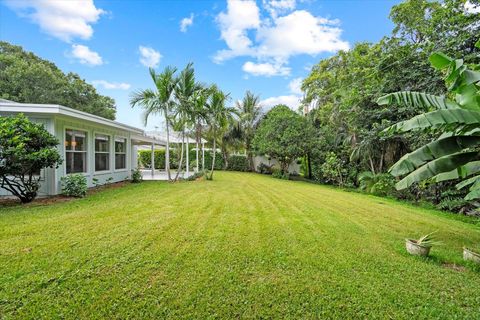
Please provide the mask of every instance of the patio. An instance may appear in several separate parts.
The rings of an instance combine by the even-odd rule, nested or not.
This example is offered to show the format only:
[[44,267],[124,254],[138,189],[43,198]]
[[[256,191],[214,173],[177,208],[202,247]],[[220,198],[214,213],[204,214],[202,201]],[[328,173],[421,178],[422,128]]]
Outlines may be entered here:
[[[166,181],[168,180],[166,171],[164,170],[154,170],[154,172],[151,171],[153,170],[147,169],[144,169],[140,170],[142,174],[143,180],[155,180]],[[193,175],[195,173],[191,171],[187,172],[180,172],[180,177],[183,178],[188,178],[188,177]],[[177,172],[176,170],[171,170],[171,175],[172,179],[176,176]]]

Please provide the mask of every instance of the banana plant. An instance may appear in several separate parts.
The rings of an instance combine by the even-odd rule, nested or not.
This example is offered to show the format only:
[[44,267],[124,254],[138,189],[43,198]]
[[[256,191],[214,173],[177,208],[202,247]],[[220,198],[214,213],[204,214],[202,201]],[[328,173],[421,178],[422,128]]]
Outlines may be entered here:
[[[376,101],[380,105],[389,105],[394,103],[402,105],[421,107],[430,111],[389,127],[384,132],[389,134],[416,131],[427,131],[437,133],[441,133],[437,139],[404,156],[390,168],[389,172],[395,177],[404,177],[395,185],[398,190],[404,189],[423,180],[432,179],[437,182],[470,177],[456,185],[459,189],[469,186],[470,190],[466,197],[467,200],[480,198],[480,80],[480,65],[466,66],[462,59],[453,59],[442,53],[434,53],[429,57],[432,67],[445,72],[445,82],[448,89],[448,97],[432,95],[424,93],[406,91],[393,93],[381,97]],[[476,41],[476,47],[480,49],[480,41]]]

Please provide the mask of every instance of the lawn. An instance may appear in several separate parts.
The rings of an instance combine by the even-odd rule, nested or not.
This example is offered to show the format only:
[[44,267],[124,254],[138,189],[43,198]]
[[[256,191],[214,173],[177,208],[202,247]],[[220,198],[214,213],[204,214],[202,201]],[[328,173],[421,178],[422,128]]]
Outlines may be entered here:
[[[480,225],[451,215],[375,197],[302,182],[285,181],[255,174],[215,172],[215,180],[178,183],[147,182],[101,191],[87,198],[53,205],[0,208],[0,318],[188,318],[442,318],[480,318],[480,273],[461,259],[461,247],[480,243]],[[435,231],[444,245],[432,248],[432,258],[426,260],[407,255],[404,249],[404,238]]]

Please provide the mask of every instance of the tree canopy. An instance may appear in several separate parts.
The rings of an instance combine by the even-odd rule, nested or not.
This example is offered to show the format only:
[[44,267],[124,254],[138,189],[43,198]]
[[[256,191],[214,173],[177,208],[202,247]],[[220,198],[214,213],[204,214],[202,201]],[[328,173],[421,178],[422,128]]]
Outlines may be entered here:
[[65,74],[53,63],[43,59],[30,52],[25,51],[19,46],[12,45],[6,42],[0,41],[0,98],[23,103],[35,103],[58,104],[113,120],[116,112],[115,102],[111,97],[100,95],[93,86],[82,79],[78,74],[70,72]]

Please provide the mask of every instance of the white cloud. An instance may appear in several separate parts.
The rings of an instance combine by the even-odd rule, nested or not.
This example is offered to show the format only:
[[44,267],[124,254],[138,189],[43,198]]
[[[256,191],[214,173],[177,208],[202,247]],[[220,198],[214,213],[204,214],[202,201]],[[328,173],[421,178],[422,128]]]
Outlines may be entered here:
[[67,42],[70,42],[73,38],[90,39],[93,34],[93,29],[91,25],[96,22],[105,11],[96,7],[92,0],[78,0],[60,1],[38,0],[9,0],[4,3],[23,17],[26,17],[40,26],[41,30],[48,34]]
[[188,27],[192,25],[193,25],[193,21],[194,17],[193,12],[191,15],[190,13],[190,17],[183,18],[180,23],[180,31],[185,33],[186,32]]
[[255,63],[248,60],[242,67],[243,71],[247,73],[251,74],[255,76],[268,76],[266,77],[281,75],[288,75],[291,69],[283,66],[282,64],[260,63]]
[[288,85],[290,92],[297,95],[302,95],[303,93],[303,91],[301,89],[303,78],[296,78],[292,80],[291,80],[289,84]]
[[273,107],[277,105],[282,104],[286,105],[291,108],[291,109],[296,111],[300,105],[300,97],[296,95],[285,95],[283,96],[272,97],[262,100],[260,103],[261,107],[266,111],[270,110]]
[[480,13],[480,5],[475,5],[469,1],[468,0],[465,4],[465,11],[470,14],[475,14]]
[[79,60],[80,63],[83,64],[94,66],[101,65],[103,64],[103,59],[97,52],[90,50],[87,46],[74,44],[72,46],[72,50],[70,53],[71,56]]
[[253,53],[251,47],[252,43],[247,34],[248,29],[255,29],[260,27],[260,18],[259,9],[257,6],[255,1],[249,0],[229,0],[227,4],[227,13],[222,12],[216,18],[221,30],[221,37],[226,43],[229,49],[218,51],[214,59],[217,62],[221,62],[230,58],[241,55],[248,55]]
[[[256,64],[265,68],[267,64],[272,65],[279,69],[286,70],[290,57],[303,54],[314,55],[326,52],[333,52],[349,49],[349,43],[341,39],[342,30],[338,27],[339,21],[316,16],[305,10],[295,10],[296,0],[263,0],[264,8],[270,13],[270,18],[261,19],[256,2],[250,1],[228,0],[226,12],[222,12],[216,17],[221,33],[221,38],[225,41],[227,48],[217,52],[213,60],[219,63],[231,58],[242,56],[252,57],[258,59]],[[273,72],[265,72],[264,75],[271,76]],[[278,72],[274,75],[284,75],[286,72]]]
[[144,66],[149,67],[156,68],[161,60],[162,56],[159,52],[150,47],[139,46],[140,55],[141,55],[140,61]]
[[270,14],[274,18],[278,16],[278,14],[287,12],[295,9],[296,5],[296,0],[264,0],[263,3],[265,8]]
[[106,89],[111,89],[126,90],[130,89],[131,85],[127,83],[123,83],[109,82],[105,80],[94,80],[90,82],[97,87],[102,86]]

